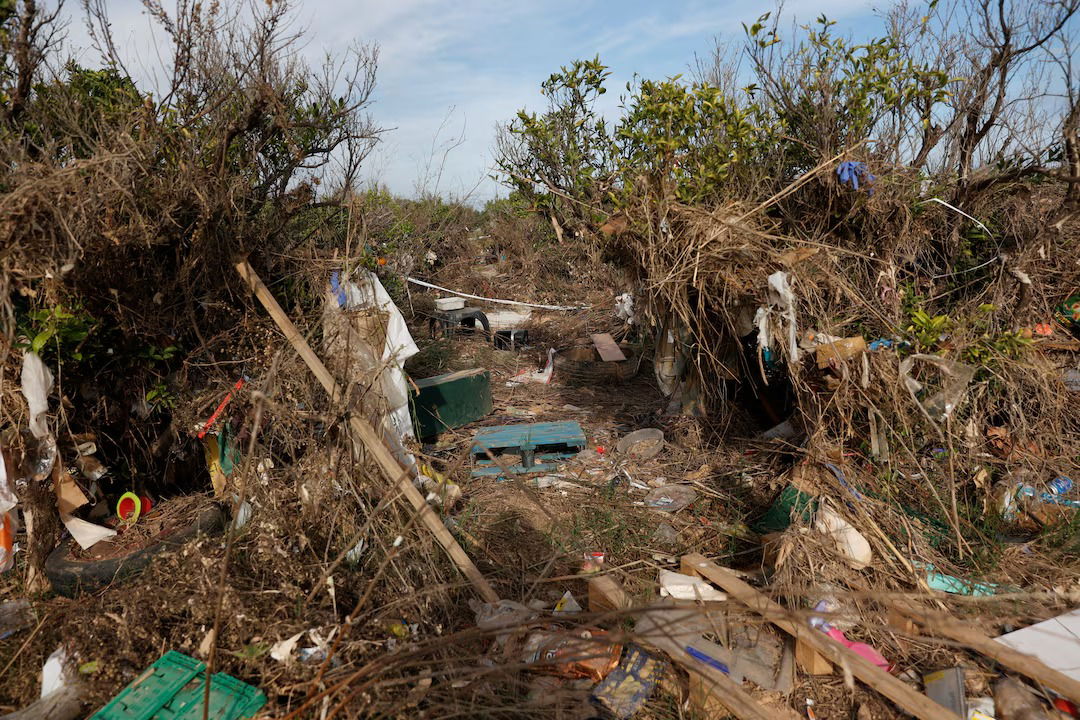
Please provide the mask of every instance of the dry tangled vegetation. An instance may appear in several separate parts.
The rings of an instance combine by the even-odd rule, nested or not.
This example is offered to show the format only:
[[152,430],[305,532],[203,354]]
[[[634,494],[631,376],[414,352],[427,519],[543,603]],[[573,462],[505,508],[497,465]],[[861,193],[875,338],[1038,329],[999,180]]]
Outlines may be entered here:
[[[1080,325],[1063,305],[1080,294],[1080,88],[1072,63],[1075,1],[893,8],[881,39],[854,46],[825,21],[787,34],[773,16],[748,25],[746,48],[719,51],[694,80],[640,81],[614,123],[593,110],[608,73],[598,60],[574,63],[545,82],[548,111],[519,114],[498,138],[499,167],[512,195],[481,210],[430,196],[412,201],[354,189],[358,169],[381,131],[368,114],[378,53],[370,47],[316,71],[295,60],[290,8],[146,4],[173,42],[170,91],[156,99],[134,87],[111,42],[105,3],[87,0],[84,9],[106,62],[101,70],[51,65],[56,17],[34,2],[0,3],[4,110],[0,132],[0,302],[4,352],[0,443],[23,521],[15,567],[0,576],[0,601],[31,600],[29,623],[0,638],[0,712],[12,712],[38,699],[42,664],[57,647],[66,647],[83,715],[103,705],[166,650],[180,650],[265,692],[265,717],[595,717],[590,680],[552,677],[521,661],[527,635],[544,625],[600,629],[629,644],[657,593],[657,574],[695,552],[733,569],[801,621],[823,597],[837,600],[833,621],[880,651],[917,692],[923,672],[964,665],[970,698],[984,696],[1006,668],[931,624],[896,623],[896,604],[914,602],[960,617],[989,637],[1065,612],[1077,602],[1077,512],[1034,505],[1002,513],[1001,488],[1080,475],[1080,420],[1075,411]],[[464,492],[455,505],[444,496],[438,513],[496,594],[536,611],[510,628],[477,627],[477,586],[462,574],[350,424],[378,414],[371,387],[380,367],[357,369],[323,357],[348,391],[348,411],[330,398],[232,268],[246,257],[318,355],[324,353],[329,274],[346,267],[376,271],[421,347],[405,368],[414,379],[478,366],[491,371],[494,412],[411,451]],[[140,573],[71,599],[52,592],[43,568],[63,535],[54,490],[89,438],[108,467],[98,505],[110,509],[127,489],[160,505],[127,539],[224,507],[226,528],[169,548]],[[564,487],[536,487],[535,476],[472,477],[471,438],[483,426],[576,419],[594,450],[558,469]],[[480,336],[432,334],[433,294],[404,282],[408,275],[482,296],[584,308],[531,313],[528,349],[502,350]],[[798,672],[785,693],[744,686],[765,717],[800,715],[811,698],[819,717],[897,718],[897,701],[840,669],[828,676]],[[642,359],[633,377],[618,385],[577,384],[557,370],[552,384],[508,387],[504,381],[606,331]],[[866,568],[846,563],[810,512],[768,510],[793,484],[860,530],[874,556]],[[33,434],[19,374],[30,349],[54,372],[47,417],[59,451],[54,474],[33,472],[48,448]],[[197,430],[238,379],[245,378],[223,415],[235,430],[236,466],[218,497]],[[587,606],[583,554],[605,553],[604,572],[625,587],[631,607],[555,616],[551,610],[567,590]],[[707,717],[680,661],[670,660],[638,719]],[[668,441],[659,457],[637,461],[611,451],[629,431],[661,427]],[[643,506],[646,491],[679,483],[697,492],[692,506],[668,515]],[[948,594],[926,587],[931,565],[936,572],[995,586],[993,595]],[[776,633],[762,615],[733,600],[711,607],[730,626]],[[821,335],[887,342],[823,363]],[[628,325],[612,309],[619,295],[632,294],[637,318]],[[792,432],[767,440],[761,432],[787,420]],[[274,647],[300,633],[295,650],[278,658]],[[979,43],[965,36],[968,21],[984,29]]]

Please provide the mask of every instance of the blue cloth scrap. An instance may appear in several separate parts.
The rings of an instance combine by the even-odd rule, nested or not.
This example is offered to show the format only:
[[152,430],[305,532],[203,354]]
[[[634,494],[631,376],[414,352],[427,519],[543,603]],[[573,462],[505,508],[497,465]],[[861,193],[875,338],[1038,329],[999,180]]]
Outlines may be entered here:
[[872,186],[876,179],[869,171],[868,167],[865,162],[849,161],[844,161],[839,164],[837,168],[837,175],[840,182],[849,186],[857,192],[860,188],[860,180],[866,187],[867,195],[873,195],[873,188]]
[[333,291],[337,298],[340,308],[345,308],[347,304],[347,295],[344,287],[340,281],[340,272],[335,270],[331,273],[330,280],[330,284]]

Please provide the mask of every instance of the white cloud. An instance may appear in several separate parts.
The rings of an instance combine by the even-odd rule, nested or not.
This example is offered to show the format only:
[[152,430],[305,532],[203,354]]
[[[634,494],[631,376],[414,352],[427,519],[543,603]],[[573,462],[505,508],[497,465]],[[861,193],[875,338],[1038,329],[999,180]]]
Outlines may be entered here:
[[[508,0],[462,0],[452,3],[436,0],[365,0],[349,3],[331,0],[309,0],[297,8],[297,26],[309,32],[301,53],[313,64],[319,64],[327,51],[337,54],[357,43],[378,43],[380,62],[373,115],[382,126],[392,127],[366,169],[395,193],[412,195],[431,155],[433,142],[438,147],[465,129],[461,145],[448,154],[439,189],[460,195],[482,181],[474,196],[485,200],[500,190],[494,182],[483,179],[490,171],[494,126],[511,118],[520,107],[542,107],[538,84],[552,72],[576,58],[598,55],[613,70],[609,93],[604,99],[604,112],[615,112],[621,89],[635,72],[653,78],[686,72],[696,54],[709,54],[714,37],[742,33],[740,24],[760,12],[735,1],[687,0],[663,4],[638,0],[616,4],[597,0],[551,0],[537,4]],[[150,21],[137,0],[110,1],[114,33],[136,80],[148,84],[160,66]],[[866,0],[794,0],[784,14],[803,18],[824,12],[835,18],[867,13]],[[87,39],[80,20],[74,21],[69,35],[84,65],[96,60],[85,48]]]

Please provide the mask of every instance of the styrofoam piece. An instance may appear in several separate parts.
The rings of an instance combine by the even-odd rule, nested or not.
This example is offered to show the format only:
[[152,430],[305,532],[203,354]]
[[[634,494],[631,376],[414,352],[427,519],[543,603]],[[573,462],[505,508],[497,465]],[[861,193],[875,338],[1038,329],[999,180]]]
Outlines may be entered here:
[[449,311],[463,309],[465,306],[465,299],[460,297],[451,297],[447,298],[439,298],[435,300],[436,308],[441,311]]
[[670,597],[683,600],[721,601],[727,600],[727,595],[714,587],[700,577],[686,575],[679,573],[662,569],[659,573],[659,580],[661,597]]

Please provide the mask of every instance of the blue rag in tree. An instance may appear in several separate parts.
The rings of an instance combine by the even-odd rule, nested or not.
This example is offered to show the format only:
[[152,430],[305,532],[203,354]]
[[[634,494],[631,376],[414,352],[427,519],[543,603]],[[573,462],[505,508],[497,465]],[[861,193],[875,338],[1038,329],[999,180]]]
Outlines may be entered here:
[[845,161],[840,163],[837,169],[837,175],[840,182],[848,185],[854,190],[858,191],[860,186],[860,180],[866,187],[868,195],[873,195],[873,190],[872,186],[876,177],[869,173],[866,163],[853,161]]

